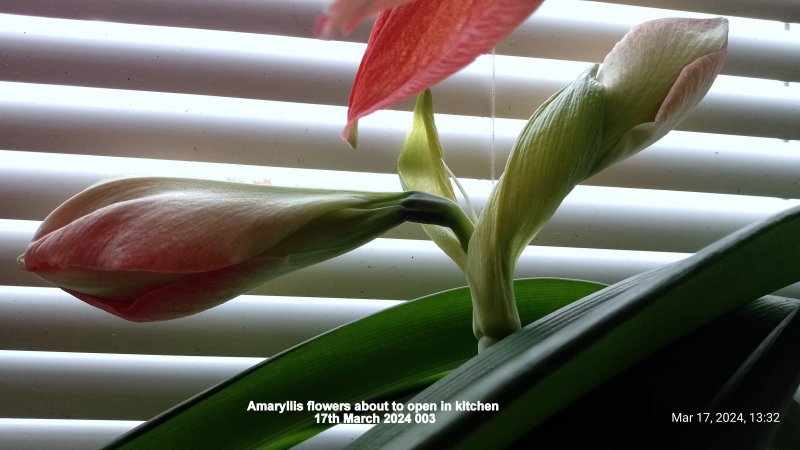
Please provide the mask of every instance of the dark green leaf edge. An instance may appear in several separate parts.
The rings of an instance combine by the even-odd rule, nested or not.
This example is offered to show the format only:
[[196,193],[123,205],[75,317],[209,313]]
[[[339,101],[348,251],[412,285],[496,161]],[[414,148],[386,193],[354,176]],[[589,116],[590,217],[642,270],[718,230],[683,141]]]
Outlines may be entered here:
[[[734,431],[752,435],[752,428],[737,421],[711,426],[701,421],[698,414],[704,411],[716,420],[715,410],[709,407],[710,402],[749,358],[753,357],[781,324],[800,304],[798,300],[768,296],[749,303],[699,328],[688,335],[672,343],[594,389],[556,414],[514,443],[512,449],[533,447],[570,449],[604,447],[619,450],[637,450],[712,449]],[[744,411],[744,418],[749,420],[750,405],[742,405],[735,409],[725,408],[722,412]],[[794,348],[786,348],[784,357],[794,358]],[[791,399],[791,391],[777,395],[780,400]],[[747,385],[758,390],[764,383],[754,383]],[[792,383],[779,382],[780,386],[792,388]],[[730,444],[726,449],[745,447]],[[753,446],[761,450],[766,446]]]
[[479,414],[462,411],[439,411],[435,424],[377,425],[355,442],[351,448],[498,448],[511,442],[590,390],[658,349],[728,311],[800,279],[800,208],[795,208],[743,229],[707,247],[688,258],[660,269],[636,276],[603,290],[533,323],[468,362],[411,400],[426,403],[454,402],[458,400],[496,402],[501,406],[498,413]]
[[[790,405],[800,383],[800,359],[796,355],[800,337],[800,310],[796,307],[752,353],[713,400],[706,410],[713,413],[737,412],[754,413],[767,415],[771,418],[773,414],[784,414]],[[766,448],[777,431],[779,423],[771,420],[751,421],[749,423],[727,429],[724,433],[708,433],[705,448],[721,450],[736,447],[758,449]]]
[[[477,347],[471,331],[472,316],[469,292],[466,288],[459,288],[410,301],[341,327],[292,348],[173,408],[129,432],[105,448],[145,449],[156,448],[287,448],[310,437],[327,427],[314,424],[313,414],[306,411],[280,414],[246,411],[249,401],[266,402],[298,401],[337,402],[379,401],[407,394],[425,387],[474,355]],[[556,279],[517,280],[514,287],[523,320],[530,322],[604,287],[598,283]]]

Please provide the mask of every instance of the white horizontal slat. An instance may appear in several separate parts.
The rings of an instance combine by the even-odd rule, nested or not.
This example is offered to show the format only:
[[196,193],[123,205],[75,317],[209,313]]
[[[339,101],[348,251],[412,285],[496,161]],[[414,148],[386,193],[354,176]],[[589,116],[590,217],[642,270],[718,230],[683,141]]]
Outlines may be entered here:
[[[700,193],[579,186],[567,198],[536,239],[538,245],[682,252],[694,251],[742,227],[799,204],[799,200]],[[102,179],[134,174],[142,175],[183,176],[252,182],[267,181],[274,185],[355,190],[398,191],[400,187],[396,175],[389,175],[193,163],[0,151],[0,157],[7,161],[5,166],[0,168],[0,191],[5,195],[0,207],[0,217],[40,220],[68,198]],[[462,180],[476,210],[481,211],[492,187],[489,181]],[[389,238],[427,239],[421,228],[414,224],[405,224],[385,234]],[[794,189],[784,189],[783,195],[797,191],[796,174],[800,166],[800,154],[793,156],[794,166],[785,167],[783,184]],[[32,176],[41,180],[34,188],[26,183]],[[747,177],[737,180],[729,180],[738,186],[747,185]],[[761,176],[771,176],[772,172],[766,171]],[[767,171],[775,165],[768,164]],[[754,164],[749,170],[757,170]],[[786,160],[777,159],[776,164]]]
[[[611,48],[631,27],[646,21],[666,17],[709,17],[704,14],[693,14],[682,11],[623,6],[597,2],[566,0],[545,2],[537,12],[521,26],[514,30],[509,37],[498,45],[497,51],[501,54],[529,57],[568,59],[586,61],[601,61]],[[730,27],[728,54],[723,73],[731,75],[776,79],[787,81],[800,81],[800,73],[794,63],[800,54],[800,42],[795,34],[785,29],[785,23],[729,17]]]
[[[217,0],[203,0],[200,5],[184,0],[172,0],[166,3],[149,0],[130,0],[111,3],[88,0],[12,0],[0,4],[0,12],[6,13],[72,19],[102,20],[135,24],[274,34],[298,37],[312,37],[313,23],[330,2],[326,0],[247,2],[230,3]],[[617,40],[635,24],[660,17],[673,16],[698,16],[674,9],[693,10],[681,4],[676,8],[665,2],[654,0],[644,6],[657,6],[667,10],[615,5],[588,1],[561,0],[545,2],[537,12],[496,48],[500,54],[530,57],[600,61]],[[783,5],[775,10],[759,8],[770,13],[770,17],[753,13],[755,3],[750,2],[749,8],[724,6],[718,5],[703,5],[693,9],[716,15],[741,15],[781,21],[777,23],[746,19],[732,18],[730,57],[724,73],[796,81],[800,81],[800,76],[791,64],[800,54],[800,43],[792,39],[788,33],[782,33],[783,22],[798,21],[798,5]],[[370,23],[364,23],[347,39],[365,43]],[[770,0],[774,2],[793,0]]]
[[134,355],[16,351],[0,349],[0,399],[0,417],[61,418],[92,419],[144,420],[262,361],[258,358]]
[[12,69],[3,71],[2,80],[45,84],[52,83],[151,91],[182,92],[210,95],[330,104],[344,104],[364,45],[279,36],[217,32],[204,30],[156,27],[86,21],[75,21],[0,14],[0,41],[3,59]]
[[107,353],[170,354],[205,356],[237,356],[260,357],[270,356],[331,329],[394,305],[396,301],[343,299],[268,297],[243,296],[197,315],[165,322],[132,323],[88,306],[59,289],[35,287],[0,286],[0,341],[5,349],[40,351]]
[[141,423],[140,421],[94,420],[37,419],[0,418],[0,449],[5,450],[83,450],[100,448],[118,436],[128,431]]
[[[118,436],[128,431],[141,423],[140,421],[40,419],[0,419],[0,450],[83,450],[100,448]],[[336,425],[292,448],[296,450],[342,450],[356,438],[367,431],[372,425]]]
[[[265,35],[218,34],[207,31],[68,21],[56,21],[32,17],[0,15],[3,57],[14,69],[5,73],[4,80],[44,84],[53,83],[108,88],[187,93],[334,105],[345,105],[364,45]],[[498,110],[503,117],[513,112],[501,107],[504,103],[515,104],[523,91],[532,102],[525,109],[523,117],[527,117],[533,109],[584,69],[588,64],[572,64],[570,75],[552,76],[546,61],[542,61],[534,72],[523,66],[525,58],[497,57],[497,82]],[[465,114],[488,116],[491,75],[490,59],[484,57],[479,62],[444,82],[436,92],[437,105],[446,112],[450,110]],[[201,47],[198,43],[212,41],[211,46]]]
[[787,141],[739,136],[683,132],[671,132],[664,138],[640,153],[609,168],[584,182],[585,184],[666,190],[677,190],[786,198],[800,198],[800,183],[797,176],[800,171],[800,141]]
[[[198,177],[230,179],[244,181],[270,179],[281,169],[253,165],[245,167],[241,164],[259,164],[270,166],[321,168],[350,171],[394,173],[396,156],[402,143],[403,133],[399,128],[392,128],[391,121],[406,123],[408,117],[402,113],[384,112],[363,121],[362,134],[375,135],[356,152],[348,151],[335,136],[337,126],[310,127],[308,132],[292,132],[304,126],[299,117],[304,112],[313,113],[314,109],[308,105],[285,119],[262,122],[267,129],[283,127],[289,131],[278,139],[286,147],[302,149],[302,159],[281,150],[250,148],[234,154],[203,146],[182,152],[181,147],[192,145],[192,137],[177,136],[174,140],[167,136],[153,148],[162,154],[146,148],[133,152],[134,156],[215,161],[227,161],[238,165],[202,164],[126,158],[104,158],[30,153],[0,150],[0,192],[12,192],[25,184],[25,202],[14,205],[0,198],[0,206],[15,209],[7,218],[24,219],[41,219],[43,210],[61,203],[65,196],[103,178],[117,174],[153,173],[177,175],[190,173]],[[766,196],[788,198],[800,198],[800,186],[796,175],[800,169],[800,142],[683,132],[674,132],[641,153],[608,169],[584,183],[594,185]],[[480,119],[442,115],[436,119],[449,167],[461,178],[489,178],[489,159],[487,155],[489,129],[485,136],[459,134],[459,129],[469,127],[480,131],[487,123]],[[500,167],[507,157],[515,135],[523,125],[522,121],[498,121],[496,161]],[[65,149],[78,151],[79,144],[95,145],[94,151],[100,155],[121,153],[115,146],[113,136],[101,142],[92,142],[82,134],[75,133],[69,138],[76,140],[74,149],[65,141]],[[64,187],[56,196],[51,195],[48,183],[29,185],[25,182],[31,175],[50,181]],[[371,178],[365,172],[358,176],[365,182],[360,189],[376,189],[386,177]],[[395,182],[389,190],[398,189]]]
[[[19,16],[0,16],[0,42],[4,59],[13,69],[6,72],[2,79],[19,82],[44,84],[53,83],[107,88],[159,91],[333,105],[345,105],[364,45],[263,35],[222,34],[226,39],[208,31],[165,28],[151,28],[129,25],[66,21]],[[799,139],[796,123],[785,116],[800,111],[800,96],[773,81],[736,78],[727,82],[734,86],[727,92],[713,91],[682,127],[686,130]],[[589,64],[504,56],[494,59],[496,110],[498,117],[526,119],[536,107],[586,68]],[[435,91],[437,110],[444,113],[489,116],[493,60],[485,55],[470,66],[439,85]],[[24,93],[24,86],[9,84],[5,88]],[[6,102],[19,97],[1,92]],[[35,90],[52,95],[46,88],[37,86]],[[406,101],[400,108],[409,109],[413,103]],[[788,55],[789,59],[800,57],[800,45],[796,56]],[[91,91],[83,91],[83,97],[92,95]],[[214,43],[200,47],[205,40]]]
[[16,258],[23,253],[35,230],[38,225],[31,222],[0,219],[0,254],[0,285],[38,285],[37,279],[29,274],[24,272],[16,262]]
[[[112,2],[104,0],[4,0],[0,5],[0,12],[6,13],[72,19],[95,20],[114,22],[244,32],[279,34],[308,37],[313,36],[314,22],[330,2],[329,0],[280,0],[258,1],[194,0],[119,0]],[[358,27],[353,34],[365,40],[372,25],[370,21]]]
[[[383,111],[361,120],[361,147],[354,153],[339,138],[346,111],[341,107],[200,96],[10,83],[0,83],[0,149],[125,156],[280,166],[320,168],[394,173],[397,154],[411,119],[407,113]],[[488,151],[491,147],[491,121],[485,118],[437,115],[437,124],[450,166],[459,176],[490,179]],[[519,120],[496,120],[497,161],[500,167],[525,121]],[[782,103],[787,115],[766,128],[782,128],[781,133],[798,134],[800,130],[792,121],[793,101],[790,97],[782,100],[773,98],[776,105]],[[762,150],[770,152],[783,144],[778,141],[751,139],[744,139],[736,148],[748,145],[756,156]],[[696,141],[701,147],[724,153],[734,139],[729,138],[720,144],[713,144],[715,136],[695,136],[683,142]],[[762,112],[766,121],[781,113],[780,108],[768,114],[757,107],[773,100],[761,100],[738,112],[742,117]],[[747,98],[732,94],[710,96],[709,104],[746,102]],[[787,154],[796,153],[797,143],[791,143]],[[711,120],[708,115],[700,115],[697,120]]]
[[[299,104],[114,90],[79,89],[56,86],[0,83],[0,148],[8,149],[175,159],[265,165],[292,165],[300,167],[325,167],[336,159],[345,161],[331,169],[344,169],[346,164],[358,162],[358,153],[351,152],[339,137],[346,112],[343,108],[318,105],[311,107]],[[386,154],[381,162],[386,173],[394,168],[398,147],[379,150],[371,146],[365,135],[363,153],[376,149],[377,155]],[[404,120],[393,134],[400,143],[409,120]],[[389,131],[385,120],[382,127],[373,131],[365,124],[367,136]]]
[[800,4],[794,0],[706,0],[699,2],[695,0],[600,0],[605,2],[659,8],[667,8],[679,10],[694,11],[722,15],[733,15],[788,22],[800,22]]
[[[319,168],[366,172],[396,173],[395,161],[411,118],[408,113],[383,111],[361,120],[362,142],[357,152],[350,151],[339,138],[343,108],[316,105],[267,103],[263,111],[248,109],[249,102],[215,102],[216,115],[202,108],[202,98],[193,97],[168,103],[168,98],[160,94],[133,94],[122,91],[103,91],[89,108],[70,108],[68,103],[76,99],[81,91],[54,89],[53,94],[62,94],[62,101],[51,98],[50,103],[26,104],[21,97],[16,103],[16,124],[29,131],[22,136],[10,132],[0,138],[8,148],[111,155],[125,154],[138,157],[221,162],[273,166]],[[611,186],[695,191],[782,197],[800,197],[796,174],[800,168],[800,142],[771,139],[686,132],[673,132],[641,154],[611,167],[587,183]],[[486,119],[465,116],[437,115],[437,126],[449,166],[461,178],[490,178],[488,150],[491,145],[491,123]],[[496,121],[495,140],[495,160],[501,168],[525,121],[505,119]],[[0,160],[8,170],[23,170],[28,163],[32,170],[43,171],[42,161],[56,161],[66,171],[69,160],[50,155],[40,157],[0,150]],[[22,121],[25,110],[49,125],[47,129]],[[99,161],[86,159],[81,171],[88,173]],[[251,167],[249,176],[264,178],[263,168]],[[260,116],[249,120],[235,116],[236,110]],[[126,158],[118,164],[124,167],[145,165]],[[160,109],[147,108],[147,100],[159,101]],[[186,166],[165,166],[179,174]],[[218,173],[223,167],[215,166],[208,173]],[[98,121],[102,128],[91,129]],[[101,168],[96,176],[104,176]]]

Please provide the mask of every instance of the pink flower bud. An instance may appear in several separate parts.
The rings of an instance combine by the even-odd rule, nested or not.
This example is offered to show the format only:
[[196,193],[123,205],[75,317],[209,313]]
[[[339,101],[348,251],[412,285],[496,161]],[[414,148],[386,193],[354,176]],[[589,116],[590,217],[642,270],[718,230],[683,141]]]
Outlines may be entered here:
[[449,222],[458,208],[435,197],[417,193],[375,193],[315,190],[173,178],[128,178],[98,184],[71,198],[48,216],[37,231],[20,260],[25,269],[56,285],[85,302],[126,319],[136,321],[164,320],[193,314],[220,304],[273,278],[336,256],[359,246],[406,220],[429,222]]

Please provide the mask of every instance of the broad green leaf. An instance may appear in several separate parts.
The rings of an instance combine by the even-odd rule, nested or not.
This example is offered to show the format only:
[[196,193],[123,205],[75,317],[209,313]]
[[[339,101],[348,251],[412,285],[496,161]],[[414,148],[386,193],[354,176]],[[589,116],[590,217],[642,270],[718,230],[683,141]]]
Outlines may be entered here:
[[[336,402],[381,401],[408,394],[429,384],[475,355],[474,337],[471,332],[472,313],[467,289],[459,288],[408,302],[339,328],[284,352],[142,425],[112,444],[108,448],[142,449],[165,448],[271,448],[287,448],[321,431],[326,426],[314,424],[313,412],[282,413],[246,412],[249,402],[272,402],[297,401]],[[550,279],[518,280],[515,289],[523,319],[531,322],[603,287],[597,283]]]
[[512,442],[605,381],[663,347],[717,317],[761,296],[800,279],[800,238],[800,208],[795,208],[739,231],[707,247],[686,259],[616,284],[537,321],[501,341],[409,401],[418,403],[463,401],[497,403],[500,410],[494,414],[455,410],[438,412],[435,424],[377,425],[354,443],[354,448],[410,449],[417,448],[497,448]]
[[[443,153],[434,121],[431,90],[426,90],[418,96],[414,111],[412,127],[406,137],[397,164],[398,173],[403,189],[418,191],[446,198],[455,202],[457,201],[450,179],[449,171],[445,166]],[[466,251],[452,230],[437,225],[422,225],[423,229],[440,248],[463,270],[466,258]]]

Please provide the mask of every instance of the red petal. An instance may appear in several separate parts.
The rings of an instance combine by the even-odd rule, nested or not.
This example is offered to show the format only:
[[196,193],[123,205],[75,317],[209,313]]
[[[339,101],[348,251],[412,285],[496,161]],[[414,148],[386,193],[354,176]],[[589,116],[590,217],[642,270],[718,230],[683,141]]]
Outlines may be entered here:
[[351,92],[348,115],[348,123],[342,135],[347,139],[354,124],[360,117],[395,104],[407,97],[416,94],[449,76],[473,61],[478,56],[487,52],[500,40],[523,21],[541,4],[542,0],[422,0],[403,5],[384,12],[379,16],[374,26]]

